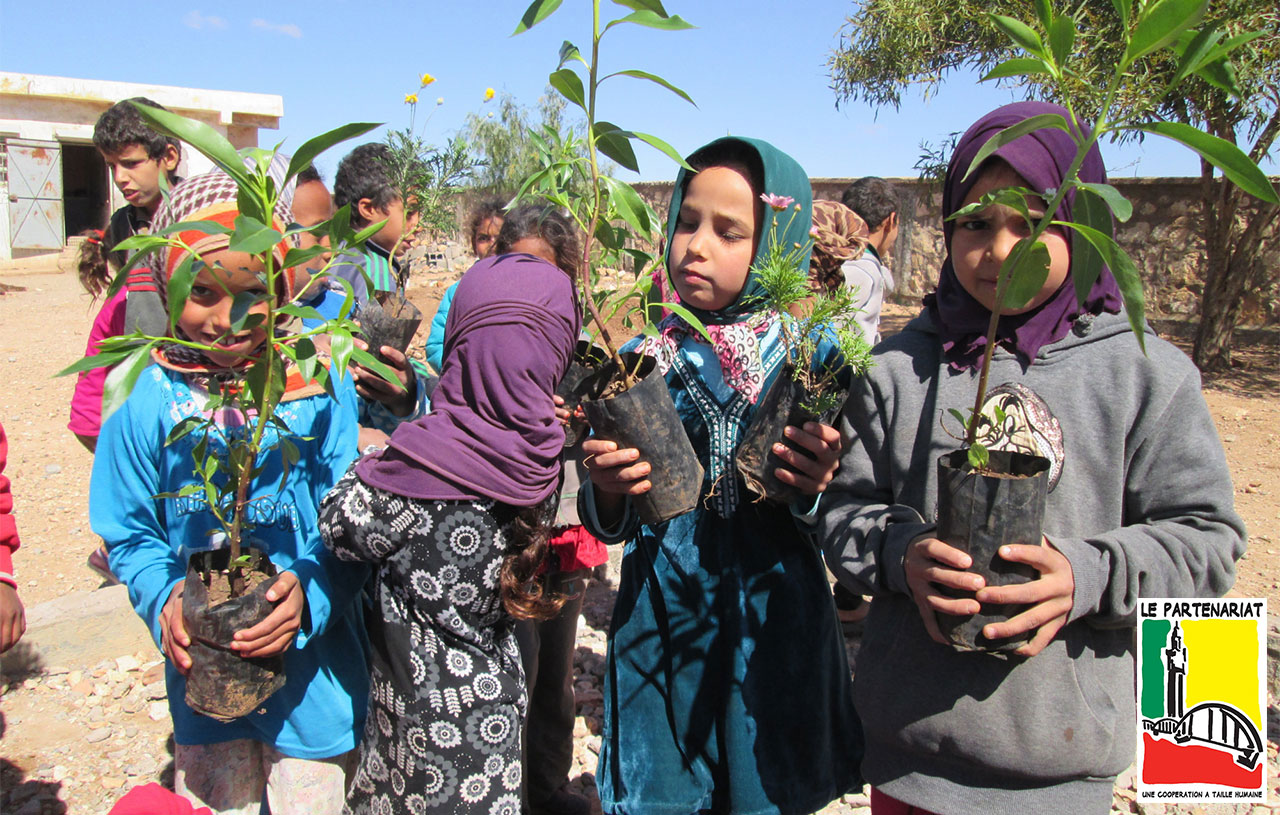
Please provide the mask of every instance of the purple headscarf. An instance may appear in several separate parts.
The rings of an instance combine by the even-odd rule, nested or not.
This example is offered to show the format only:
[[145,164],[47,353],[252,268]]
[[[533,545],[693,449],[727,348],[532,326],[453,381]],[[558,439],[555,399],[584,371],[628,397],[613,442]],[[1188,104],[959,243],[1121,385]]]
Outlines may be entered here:
[[[1070,272],[1058,290],[1039,307],[1021,315],[1002,315],[997,332],[998,341],[1017,354],[1028,365],[1042,347],[1064,337],[1080,314],[1119,313],[1122,303],[1117,284],[1109,269],[1104,266],[1083,305],[1078,302]],[[944,237],[948,252],[941,269],[936,291],[923,299],[926,308],[942,339],[946,359],[956,369],[977,368],[984,352],[990,312],[964,289],[954,273],[950,251],[955,222],[944,221]],[[957,210],[980,177],[980,170],[961,180],[981,147],[997,132],[1036,115],[1056,113],[1071,121],[1066,109],[1049,103],[1029,101],[1010,104],[988,113],[969,128],[959,141],[949,164],[944,185],[942,205],[944,219]],[[1074,140],[1061,129],[1043,129],[1024,136],[998,149],[994,154],[1025,179],[1027,188],[1041,192],[1059,188],[1077,150]],[[1084,160],[1079,175],[1081,182],[1106,183],[1106,172],[1101,155],[1095,143]],[[1071,221],[1075,192],[1068,192],[1055,215],[1057,220]]]
[[384,451],[365,458],[356,466],[357,475],[369,485],[404,496],[437,500],[470,500],[489,498],[515,506],[534,506],[557,489],[564,430],[554,416],[553,393],[568,367],[581,323],[569,275],[547,262],[529,255],[511,254],[480,260],[466,272],[457,287],[447,321],[443,371],[432,397],[432,413],[416,421],[398,426]]

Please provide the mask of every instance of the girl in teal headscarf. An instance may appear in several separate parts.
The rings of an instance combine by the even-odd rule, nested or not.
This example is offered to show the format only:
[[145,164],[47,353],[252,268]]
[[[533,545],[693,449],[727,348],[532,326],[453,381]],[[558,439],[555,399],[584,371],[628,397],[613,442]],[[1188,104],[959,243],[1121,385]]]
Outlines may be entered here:
[[[657,358],[686,431],[707,473],[699,508],[658,526],[642,525],[630,510],[628,496],[647,492],[650,463],[638,459],[638,451],[599,440],[585,442],[592,482],[583,490],[584,517],[589,530],[608,543],[628,540],[611,629],[605,688],[604,733],[597,780],[605,813],[681,815],[704,811],[732,813],[808,813],[861,784],[862,731],[852,705],[849,672],[821,558],[805,530],[816,501],[809,497],[791,507],[752,501],[734,467],[735,452],[762,394],[781,370],[785,355],[778,315],[767,308],[751,265],[766,248],[767,195],[793,199],[779,219],[779,240],[807,246],[812,196],[807,174],[792,158],[759,140],[726,137],[695,151],[676,180],[668,217],[666,269],[679,301],[709,327],[710,343],[673,314],[660,323],[658,337],[630,344]],[[837,466],[841,436],[830,426],[814,423],[788,430],[788,439],[812,453],[812,459],[779,444],[773,450],[788,466],[778,476],[813,497],[825,489]],[[825,347],[814,364],[826,364],[835,349]]]

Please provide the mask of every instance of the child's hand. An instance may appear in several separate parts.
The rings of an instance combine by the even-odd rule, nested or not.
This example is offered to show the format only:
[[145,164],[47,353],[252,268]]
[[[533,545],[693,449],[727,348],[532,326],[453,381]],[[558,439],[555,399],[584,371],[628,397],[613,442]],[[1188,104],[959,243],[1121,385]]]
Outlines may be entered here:
[[614,495],[640,495],[652,489],[647,477],[652,469],[648,462],[639,460],[639,450],[632,448],[618,449],[616,443],[599,439],[590,439],[583,443],[584,459],[591,479],[597,490]]
[[0,653],[7,651],[19,641],[26,629],[25,613],[24,608],[15,588],[7,583],[0,583]]
[[909,544],[903,563],[907,583],[928,633],[933,640],[942,644],[948,643],[939,628],[935,614],[939,612],[957,615],[974,615],[982,609],[976,599],[948,597],[940,592],[935,583],[961,590],[977,591],[986,584],[980,575],[964,571],[972,565],[972,559],[968,554],[933,537],[926,535],[916,539]]
[[838,468],[842,447],[840,433],[836,428],[816,422],[807,422],[802,429],[791,426],[786,427],[784,433],[789,440],[813,454],[814,459],[780,442],[774,444],[772,451],[792,469],[779,467],[774,470],[779,481],[796,487],[806,494],[815,495],[824,492]]
[[564,407],[565,401],[562,396],[556,394],[552,396],[555,407],[555,415],[558,422],[565,426],[569,425],[573,414],[570,410]]
[[984,627],[983,634],[990,639],[1008,638],[1029,631],[1035,631],[1032,639],[1014,652],[1027,657],[1034,656],[1044,649],[1066,622],[1073,605],[1074,587],[1074,576],[1069,560],[1052,546],[1046,538],[1042,538],[1042,546],[1010,545],[1002,547],[999,554],[1005,560],[1031,565],[1041,573],[1039,578],[1023,584],[986,587],[977,593],[976,598],[981,603],[1004,603],[1027,604],[1031,606],[1003,623],[994,623]]
[[[390,346],[382,346],[380,350],[383,358],[388,366],[393,369],[399,380],[399,385],[392,384],[371,370],[357,364],[350,366],[357,392],[361,397],[381,402],[395,415],[401,417],[409,415],[413,411],[416,401],[416,378],[405,355]],[[355,342],[362,348],[367,349],[367,344],[362,340],[356,338]]]
[[174,588],[160,615],[162,634],[162,649],[165,656],[173,663],[180,674],[185,676],[193,665],[188,650],[192,641],[185,627],[182,614],[183,610],[183,583],[179,582]]
[[252,627],[235,632],[230,648],[243,657],[268,657],[277,655],[287,650],[300,626],[305,603],[305,595],[294,572],[284,571],[279,574],[275,582],[265,595],[267,600],[278,605],[263,621]]

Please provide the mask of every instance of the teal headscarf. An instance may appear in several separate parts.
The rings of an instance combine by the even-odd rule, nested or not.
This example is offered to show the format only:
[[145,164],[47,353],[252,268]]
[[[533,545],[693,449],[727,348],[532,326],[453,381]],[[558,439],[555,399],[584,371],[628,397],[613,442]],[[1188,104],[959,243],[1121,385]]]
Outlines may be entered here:
[[[778,239],[786,245],[796,243],[808,248],[812,211],[812,189],[806,172],[795,159],[763,140],[741,137],[723,137],[699,148],[690,158],[713,147],[727,143],[737,143],[757,156],[763,171],[763,193],[791,197],[801,208],[792,219],[790,210],[777,213],[779,226]],[[732,323],[764,308],[764,291],[752,270],[741,293],[730,305],[715,311],[706,311],[683,304],[705,324],[714,325]],[[676,179],[668,211],[664,262],[670,282],[670,251],[684,194],[693,173],[682,167]],[[756,206],[764,209],[756,244],[753,267],[767,247],[773,213],[763,202],[757,199]],[[810,252],[806,249],[801,260],[804,269],[808,268]]]

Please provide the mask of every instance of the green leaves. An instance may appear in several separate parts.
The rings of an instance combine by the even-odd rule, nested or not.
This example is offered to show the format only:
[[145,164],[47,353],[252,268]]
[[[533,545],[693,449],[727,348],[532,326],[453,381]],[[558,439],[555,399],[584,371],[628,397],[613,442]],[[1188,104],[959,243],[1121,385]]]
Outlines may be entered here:
[[606,156],[633,172],[638,172],[638,163],[633,149],[630,143],[631,134],[606,121],[597,121],[592,129],[597,149]]
[[989,15],[994,26],[1004,33],[1017,45],[1029,53],[1042,57],[1048,56],[1039,34],[1024,23],[1014,18],[996,14]]
[[549,75],[548,81],[564,98],[584,111],[588,111],[584,87],[581,79],[576,72],[568,68],[560,68]]
[[517,35],[533,27],[547,18],[560,7],[562,0],[534,0],[526,10],[511,36]]
[[201,262],[198,269],[195,255],[188,254],[176,267],[167,284],[167,294],[169,325],[170,333],[174,333],[176,323],[185,307],[189,294],[199,270],[205,266]]
[[1208,8],[1208,0],[1158,0],[1145,8],[1127,46],[1120,66],[1121,70],[1128,68],[1137,59],[1173,43],[1182,33],[1198,24]]
[[[1129,256],[1115,241],[1111,236],[1099,230],[1079,223],[1071,224],[1062,223],[1090,242],[1110,268],[1120,291],[1130,325],[1145,354],[1144,327],[1145,323],[1144,302],[1142,283],[1138,270]],[[1080,293],[1077,287],[1078,298]]]
[[[1071,262],[1073,283],[1078,302],[1084,303],[1100,273],[1104,262],[1101,255],[1084,235],[1073,229]],[[1111,213],[1107,203],[1089,188],[1082,185],[1077,189],[1073,210],[1076,220],[1110,237],[1113,233]]]
[[136,102],[132,102],[144,120],[157,131],[176,138],[190,145],[208,158],[241,185],[248,185],[250,176],[238,152],[223,135],[204,123],[164,110]]
[[989,453],[986,447],[980,443],[974,442],[967,448],[967,459],[972,470],[985,470],[989,463]]
[[615,26],[630,23],[661,30],[674,31],[696,28],[677,15],[668,16],[646,9],[641,9],[621,18],[616,19],[607,24],[603,30],[607,31]]
[[666,88],[696,107],[694,100],[683,90],[677,87],[661,77],[651,73],[634,69],[614,72],[598,80],[601,84],[611,77],[624,76],[647,80]]
[[[1091,194],[1103,200],[1115,218],[1123,223],[1128,221],[1132,214],[1132,204],[1115,188],[1109,184],[1077,182],[1077,190],[1086,190]],[[1077,202],[1080,200],[1078,192]]]
[[1192,126],[1176,122],[1152,122],[1132,125],[1127,128],[1155,134],[1174,140],[1190,148],[1222,172],[1225,177],[1246,193],[1268,203],[1280,203],[1280,199],[1268,178],[1248,156],[1236,146],[1225,140],[1201,131]]
[[315,158],[333,146],[366,133],[381,125],[378,123],[348,123],[306,141],[294,152],[288,168],[286,180],[290,179],[312,164]]
[[1014,58],[999,64],[982,77],[980,81],[1018,76],[1030,76],[1042,74],[1048,75],[1052,73],[1047,63],[1039,58]]
[[236,217],[234,222],[235,228],[228,247],[231,251],[237,251],[255,255],[269,251],[283,239],[283,234],[256,219],[243,214]]
[[1029,133],[1046,128],[1055,128],[1072,133],[1065,118],[1058,114],[1041,114],[1029,118],[997,133],[986,142],[975,157],[963,178],[967,179],[982,163],[1000,148]]
[[1003,288],[1000,304],[1002,311],[1016,310],[1024,307],[1037,295],[1048,277],[1050,261],[1048,249],[1045,244],[1039,241],[1029,244],[1030,238],[1024,238],[1016,244],[1003,263],[999,273],[999,280],[1004,282],[998,284],[998,289]]
[[605,176],[601,178],[609,193],[609,202],[615,206],[618,214],[625,222],[639,233],[648,235],[651,227],[647,208],[644,202],[631,186],[613,178]]
[[1066,63],[1072,51],[1076,35],[1076,21],[1068,14],[1063,14],[1054,18],[1052,22],[1048,27],[1051,53],[1057,64],[1062,65]]

